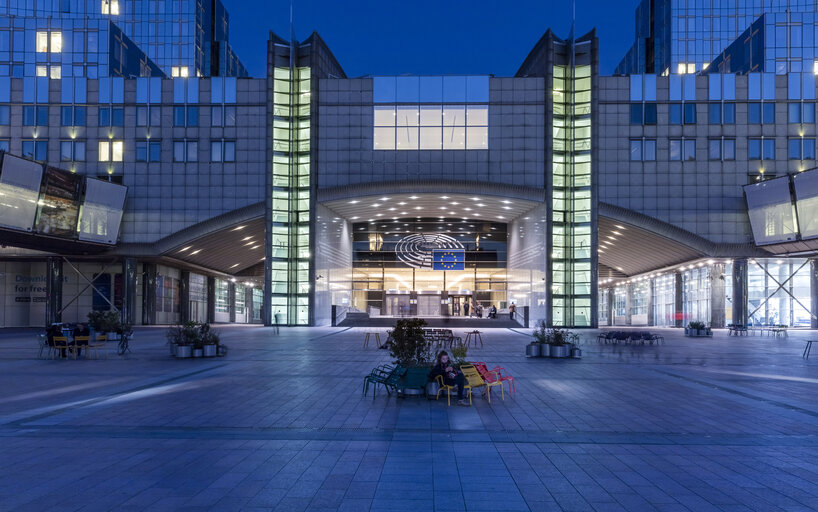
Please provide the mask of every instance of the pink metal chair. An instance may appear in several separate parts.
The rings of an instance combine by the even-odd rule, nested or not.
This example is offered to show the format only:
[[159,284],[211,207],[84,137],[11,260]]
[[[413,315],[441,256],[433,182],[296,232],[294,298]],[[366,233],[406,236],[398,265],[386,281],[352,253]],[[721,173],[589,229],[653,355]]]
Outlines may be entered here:
[[504,382],[508,382],[510,394],[513,397],[516,390],[513,377],[507,374],[505,369],[499,366],[494,367],[493,369],[489,370],[485,362],[472,362],[471,364],[475,367],[483,379],[488,383],[497,381]]

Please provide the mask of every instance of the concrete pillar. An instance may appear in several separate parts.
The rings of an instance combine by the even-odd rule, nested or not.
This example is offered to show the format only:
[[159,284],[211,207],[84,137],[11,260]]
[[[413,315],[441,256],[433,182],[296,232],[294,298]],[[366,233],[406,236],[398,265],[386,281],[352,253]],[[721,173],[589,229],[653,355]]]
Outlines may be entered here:
[[655,278],[650,278],[652,279],[648,279],[647,296],[646,300],[647,308],[647,326],[655,326],[655,305],[654,288],[654,284]]
[[684,296],[683,280],[681,272],[678,271],[674,273],[675,278],[675,284],[674,288],[675,296],[674,301],[675,309],[674,318],[676,327],[685,327],[683,302]]
[[254,310],[254,297],[253,293],[254,287],[249,286],[245,286],[245,305],[246,323],[250,324],[254,322],[253,312]]
[[228,302],[229,318],[229,322],[234,323],[236,322],[236,286],[234,281],[228,281]]
[[207,323],[215,323],[215,277],[209,276],[207,279]]
[[725,267],[724,263],[716,263],[710,266],[711,290],[710,304],[711,304],[710,324],[712,328],[724,328],[726,323],[726,314],[725,309],[726,305],[725,294],[725,288],[726,282],[725,273]]
[[191,321],[190,312],[190,271],[181,271],[180,288],[180,323],[184,324]]
[[45,318],[46,326],[56,323],[61,322],[62,297],[63,271],[63,262],[61,258],[55,257],[48,257],[47,262],[46,299],[46,316]]
[[733,324],[746,325],[748,320],[748,294],[747,290],[748,286],[748,261],[745,259],[736,259],[733,263],[732,285],[733,289]]
[[810,293],[811,301],[810,305],[811,319],[811,329],[818,329],[818,260],[812,259],[810,262]]
[[142,322],[143,325],[154,325],[156,322],[156,265],[151,263],[143,263],[143,269]]
[[136,298],[137,276],[137,263],[135,258],[124,258],[122,262],[122,295],[121,318],[122,324],[133,325],[136,323],[135,312],[136,314]]

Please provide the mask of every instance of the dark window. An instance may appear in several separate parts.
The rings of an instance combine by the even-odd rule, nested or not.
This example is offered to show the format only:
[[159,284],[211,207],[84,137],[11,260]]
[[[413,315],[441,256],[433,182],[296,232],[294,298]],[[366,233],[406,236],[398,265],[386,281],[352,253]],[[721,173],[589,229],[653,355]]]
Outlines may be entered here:
[[685,103],[684,106],[684,124],[697,124],[696,107],[696,103]]
[[136,162],[146,162],[148,155],[147,156],[148,150],[148,141],[137,141],[135,151],[136,149]]
[[236,126],[236,106],[224,106],[224,126]]
[[111,111],[110,107],[100,107],[98,113],[98,126],[111,126]]
[[810,138],[808,139],[803,139],[803,149],[802,158],[805,160],[815,160],[815,139]]
[[48,118],[49,110],[47,106],[36,106],[37,118],[37,126],[48,126],[49,122]]
[[156,162],[160,161],[161,153],[161,143],[158,141],[137,141],[136,146],[136,161],[141,162]]
[[184,106],[174,106],[174,126],[185,126],[186,114]]
[[735,103],[723,103],[723,107],[722,124],[735,124]]
[[632,103],[630,106],[630,123],[633,125],[639,125],[643,124],[643,105],[640,103]]
[[761,124],[761,103],[748,103],[748,124]]
[[762,139],[762,148],[763,154],[762,156],[764,160],[775,160],[775,139],[768,139],[764,138],[766,139]]
[[45,161],[47,158],[47,141],[41,140],[33,141],[35,140],[24,140],[22,143],[22,151],[24,157],[40,161]]
[[73,157],[73,146],[72,141],[60,141],[60,161],[71,161]]
[[69,106],[62,106],[61,109],[61,126],[73,126],[73,107]]
[[763,124],[771,124],[775,123],[775,103],[762,103],[763,111]]
[[3,151],[8,152],[9,150],[9,140],[7,139],[0,139],[0,151]]
[[148,119],[149,115],[148,111],[148,107],[144,106],[138,106],[136,112],[136,126],[148,126]]
[[187,107],[187,126],[198,126],[199,112],[198,107]]
[[112,107],[112,117],[111,115],[112,126],[120,126],[118,127],[124,126],[124,109],[121,107]]
[[10,110],[8,105],[0,105],[0,125],[7,126],[10,124]]
[[161,126],[161,107],[157,106],[150,107],[150,126]]
[[708,149],[708,156],[709,160],[721,160],[722,154],[721,139],[713,139],[709,140]]
[[722,123],[722,103],[709,103],[709,110],[708,123],[714,125]]
[[802,112],[802,108],[801,103],[788,103],[788,123],[802,123],[802,118],[801,114]]
[[23,126],[35,126],[36,120],[36,111],[34,106],[27,105],[23,107],[22,111],[23,117]]
[[642,152],[642,140],[636,139],[630,141],[630,161],[640,161],[643,159]]
[[211,126],[223,126],[223,110],[221,106],[211,106]]
[[722,147],[722,160],[735,160],[735,139],[724,139]]
[[86,124],[87,110],[85,106],[74,106],[74,126],[85,126]]
[[761,160],[762,153],[761,152],[761,139],[753,138],[755,139],[749,139],[748,144],[748,159],[753,160]]
[[682,105],[677,103],[673,103],[669,105],[669,116],[671,124],[682,124]]
[[657,105],[654,103],[649,103],[644,105],[644,124],[649,125],[653,125],[657,124]]
[[[643,152],[643,160],[648,161],[656,161],[656,139],[647,139],[644,141]],[[233,142],[225,144],[233,144],[233,154],[235,154],[235,143]],[[228,156],[227,145],[225,155]],[[233,160],[224,160],[227,161],[235,161]]]

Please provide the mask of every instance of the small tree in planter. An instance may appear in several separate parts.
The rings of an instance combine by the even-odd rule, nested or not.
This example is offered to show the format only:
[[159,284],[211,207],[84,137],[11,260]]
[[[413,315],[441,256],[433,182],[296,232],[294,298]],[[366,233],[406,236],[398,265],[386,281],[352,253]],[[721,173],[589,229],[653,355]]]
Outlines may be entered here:
[[201,325],[200,331],[201,333],[201,339],[204,357],[214,357],[218,355],[218,347],[220,339],[218,334],[212,330],[209,324],[206,323]]
[[570,346],[569,338],[572,334],[568,331],[563,329],[555,328],[549,332],[550,338],[550,357],[561,358],[567,357],[570,353]]
[[396,363],[406,367],[415,366],[430,366],[430,363],[433,358],[432,351],[432,346],[430,342],[426,340],[423,328],[427,325],[424,319],[400,319],[396,324],[392,332],[392,339],[389,345],[390,351],[390,355],[394,358]]
[[696,321],[691,321],[688,325],[688,336],[704,336],[708,334],[707,331],[706,326],[704,322]]
[[466,360],[467,356],[468,348],[464,345],[460,345],[452,348],[450,352],[451,352],[451,358],[453,361],[454,367],[459,368],[461,365],[468,364]]
[[550,341],[549,334],[549,330],[544,320],[539,320],[536,329],[532,332],[534,339],[526,348],[526,356],[535,357],[549,357],[549,345]]
[[97,334],[118,333],[122,334],[123,326],[120,319],[120,312],[112,310],[110,311],[90,311],[87,316],[90,328]]
[[195,322],[187,322],[187,323],[170,327],[166,334],[169,343],[175,346],[174,356],[181,358],[187,358],[192,357],[194,348],[197,344],[201,350],[202,345],[200,325]]

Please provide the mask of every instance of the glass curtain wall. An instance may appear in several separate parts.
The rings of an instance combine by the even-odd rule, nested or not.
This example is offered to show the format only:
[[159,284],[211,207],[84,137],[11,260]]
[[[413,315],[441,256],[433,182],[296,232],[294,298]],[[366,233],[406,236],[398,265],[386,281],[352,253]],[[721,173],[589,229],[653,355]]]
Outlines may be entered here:
[[308,325],[309,319],[310,262],[310,67],[292,68],[276,67],[274,71],[273,109],[273,183],[271,240],[272,250],[270,284],[272,313],[285,325]]
[[682,275],[683,285],[683,305],[684,325],[692,321],[704,322],[708,326],[710,323],[711,317],[710,313],[711,291],[710,269],[707,265],[697,268],[685,271]]
[[591,220],[592,212],[591,189],[591,66],[553,66],[553,137],[552,200],[553,221],[552,230],[552,323],[556,326],[589,326],[591,322]]
[[750,325],[780,325],[809,327],[811,322],[810,269],[808,259],[768,260],[752,260],[748,266],[748,316]]
[[671,327],[675,325],[675,277],[673,274],[656,277],[653,281],[654,313],[654,325]]
[[651,288],[649,281],[641,281],[632,285],[630,308],[631,318],[631,325],[648,325],[648,311]]
[[609,317],[609,312],[610,306],[608,289],[600,289],[598,293],[599,293],[598,307],[598,322],[599,326],[603,326],[608,325]]

